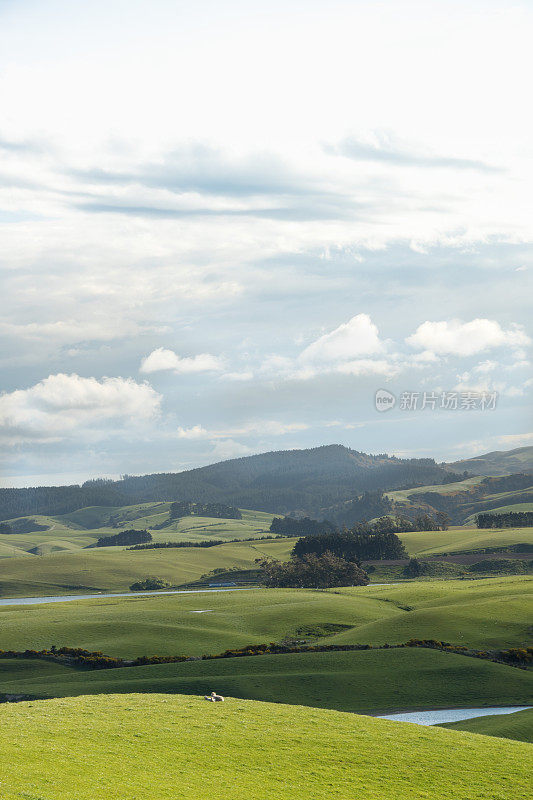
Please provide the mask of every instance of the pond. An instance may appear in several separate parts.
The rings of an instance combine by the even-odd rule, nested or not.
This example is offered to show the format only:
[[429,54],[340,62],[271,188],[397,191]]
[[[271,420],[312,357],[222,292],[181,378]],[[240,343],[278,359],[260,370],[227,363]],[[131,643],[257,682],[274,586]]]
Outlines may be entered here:
[[382,719],[386,719],[394,721],[408,722],[428,726],[450,722],[454,722],[483,716],[505,714],[513,713],[531,708],[530,706],[493,707],[475,708],[447,709],[409,712],[386,715],[375,715]]

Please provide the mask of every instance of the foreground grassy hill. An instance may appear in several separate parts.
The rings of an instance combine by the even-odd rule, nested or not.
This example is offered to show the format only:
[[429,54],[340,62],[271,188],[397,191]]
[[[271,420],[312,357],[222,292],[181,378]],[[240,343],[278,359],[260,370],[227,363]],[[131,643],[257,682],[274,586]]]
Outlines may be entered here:
[[223,694],[243,698],[335,709],[348,712],[383,713],[406,710],[501,705],[529,705],[533,697],[533,673],[513,667],[459,655],[425,649],[407,648],[360,651],[304,653],[229,658],[91,671],[38,661],[15,659],[0,659],[0,693],[35,696],[39,698],[125,692],[158,692],[192,694],[205,694],[215,689]]
[[126,658],[142,655],[199,655],[251,644],[294,638],[308,638],[334,644],[379,644],[404,642],[411,638],[429,638],[486,649],[522,646],[530,642],[530,628],[533,611],[533,577],[513,576],[474,581],[458,580],[419,582],[329,590],[272,589],[214,593],[106,598],[27,606],[0,606],[0,647],[5,650],[43,649],[52,645],[80,647]]
[[128,695],[11,704],[0,708],[0,750],[3,800],[95,800],[138,800],[144,798],[195,800],[206,797],[230,800],[345,800],[354,796],[384,800],[397,797],[472,800],[473,796],[502,800],[528,798],[533,752],[526,744],[315,709],[230,699],[223,704],[209,704],[197,697]]
[[446,723],[439,727],[448,728],[454,730],[462,730],[484,735],[510,739],[533,743],[533,708],[509,714],[475,718],[453,723]]

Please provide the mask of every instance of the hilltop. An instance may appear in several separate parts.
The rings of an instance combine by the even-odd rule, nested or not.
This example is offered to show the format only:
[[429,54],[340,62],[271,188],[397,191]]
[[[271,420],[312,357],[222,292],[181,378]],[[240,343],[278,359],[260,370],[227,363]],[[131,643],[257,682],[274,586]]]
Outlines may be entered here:
[[472,458],[449,463],[444,466],[455,472],[467,471],[472,474],[477,475],[493,476],[508,475],[514,473],[533,473],[533,446],[528,446],[506,451],[495,451]]
[[65,514],[87,506],[122,506],[144,502],[191,500],[197,502],[216,502],[278,514],[291,512],[317,514],[321,509],[351,499],[363,491],[399,488],[406,485],[441,484],[454,479],[450,472],[430,459],[401,459],[386,454],[370,455],[339,445],[329,445],[310,449],[271,452],[229,460],[179,473],[160,473],[142,476],[126,476],[117,481],[89,480],[81,486],[45,487],[0,490],[0,519],[9,519],[29,514]]

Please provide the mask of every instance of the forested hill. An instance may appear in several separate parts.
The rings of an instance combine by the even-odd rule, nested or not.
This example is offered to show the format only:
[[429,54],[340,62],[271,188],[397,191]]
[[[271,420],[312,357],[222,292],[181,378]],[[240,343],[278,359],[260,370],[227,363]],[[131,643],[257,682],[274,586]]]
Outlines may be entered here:
[[281,514],[293,511],[311,515],[319,514],[321,509],[349,499],[364,491],[446,483],[458,479],[430,459],[401,459],[384,454],[368,455],[337,444],[312,449],[273,452],[230,460],[180,473],[163,473],[136,477],[126,476],[120,481],[89,481],[81,486],[0,489],[0,519],[8,519],[29,514],[62,514],[87,506],[118,506],[151,501],[176,501],[215,502]]

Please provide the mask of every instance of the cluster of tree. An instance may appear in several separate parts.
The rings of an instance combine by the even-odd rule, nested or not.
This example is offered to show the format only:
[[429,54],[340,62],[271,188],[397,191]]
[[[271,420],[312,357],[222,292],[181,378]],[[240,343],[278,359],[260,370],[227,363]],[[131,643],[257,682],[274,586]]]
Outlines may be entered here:
[[0,523],[0,534],[10,534],[14,533],[14,532],[11,527],[8,523],[4,522]]
[[326,513],[333,521],[339,525],[351,526],[355,523],[381,517],[390,514],[393,509],[393,502],[380,490],[364,492],[361,496],[332,509],[328,509]]
[[221,503],[202,503],[189,500],[184,501],[177,501],[172,503],[169,510],[169,516],[171,520],[187,516],[197,516],[217,518],[236,519],[242,519],[242,514],[239,508]]
[[270,531],[279,535],[290,537],[298,537],[310,535],[319,535],[332,532],[336,530],[336,526],[332,523],[326,520],[321,521],[315,520],[305,517],[300,519],[289,517],[279,518],[275,517],[270,526]]
[[[412,521],[404,516],[384,516],[372,523],[368,522],[358,522],[350,530],[355,533],[362,535],[369,535],[379,533],[396,533],[446,530],[450,523],[450,517],[444,512],[437,512],[434,518],[427,514],[418,515]],[[269,529],[277,534],[290,537],[303,536],[321,536],[340,533],[338,527],[326,520],[320,521],[307,518],[297,519],[290,517],[274,518]]]
[[129,586],[131,591],[152,591],[164,589],[170,587],[170,583],[164,579],[152,576],[149,576],[144,579],[133,583]]
[[378,560],[389,559],[393,560],[408,557],[400,538],[395,533],[389,532],[369,532],[361,533],[354,529],[332,532],[334,533],[303,537],[296,542],[292,552],[294,557],[301,558],[307,555],[320,556],[327,552],[348,561]]
[[270,559],[257,560],[265,584],[270,587],[281,588],[328,588],[340,586],[366,585],[369,581],[368,575],[361,568],[359,562],[341,558],[331,552],[327,551],[320,555],[309,553],[300,558],[293,556],[288,562],[282,562]]
[[94,546],[98,547],[119,546],[135,545],[152,541],[152,536],[147,530],[143,530],[127,529],[116,534],[99,538]]
[[469,572],[478,573],[505,574],[524,574],[529,572],[533,566],[533,560],[528,561],[521,559],[488,559],[472,564],[468,567]]
[[493,528],[516,527],[528,527],[533,526],[533,511],[527,511],[525,512],[489,513],[481,513],[476,516],[476,523],[478,528]]
[[168,548],[196,547],[203,548],[213,547],[219,545],[240,542],[270,540],[277,539],[277,536],[264,536],[251,539],[229,539],[219,540],[215,539],[199,541],[161,542],[154,542],[147,544],[141,544],[128,547],[128,550],[142,550]]
[[376,456],[354,451],[340,445],[330,445],[313,449],[275,452],[235,459],[183,472],[140,476],[125,476],[117,481],[100,480],[87,482],[81,486],[42,487],[0,490],[0,519],[10,519],[29,514],[63,514],[87,506],[120,506],[155,501],[166,501],[170,498],[199,503],[222,503],[238,508],[250,508],[281,514],[296,511],[304,515],[318,515],[322,509],[347,501],[364,492],[410,486],[436,485],[454,478],[449,472],[436,464],[433,459],[401,459],[383,454]]

